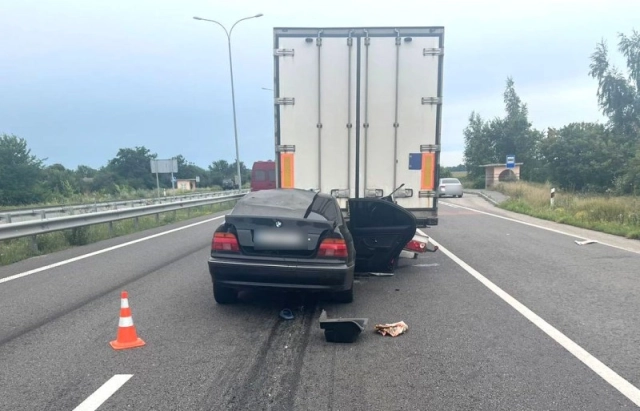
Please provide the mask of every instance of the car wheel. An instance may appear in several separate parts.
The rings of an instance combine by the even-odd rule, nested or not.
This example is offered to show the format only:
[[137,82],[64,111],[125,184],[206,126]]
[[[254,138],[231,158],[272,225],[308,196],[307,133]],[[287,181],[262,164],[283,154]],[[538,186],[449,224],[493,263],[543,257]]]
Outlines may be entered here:
[[353,284],[350,289],[345,291],[337,292],[334,295],[334,301],[340,303],[349,303],[353,302]]
[[213,288],[214,296],[215,301],[219,304],[231,304],[237,302],[238,296],[237,291],[231,288],[225,287],[218,284],[214,282]]
[[457,197],[461,198],[463,197],[463,194],[462,194]]

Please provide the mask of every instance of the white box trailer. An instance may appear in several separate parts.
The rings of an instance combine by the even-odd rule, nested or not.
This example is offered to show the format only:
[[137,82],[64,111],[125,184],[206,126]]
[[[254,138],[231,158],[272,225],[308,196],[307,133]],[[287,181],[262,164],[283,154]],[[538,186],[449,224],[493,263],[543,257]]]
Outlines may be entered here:
[[394,195],[395,202],[415,215],[419,228],[437,224],[438,189],[442,108],[443,58],[444,27],[372,27],[368,28],[274,28],[274,55],[275,139],[277,187],[310,189],[331,194],[339,199],[341,206],[346,209],[348,198],[384,197],[403,185]]

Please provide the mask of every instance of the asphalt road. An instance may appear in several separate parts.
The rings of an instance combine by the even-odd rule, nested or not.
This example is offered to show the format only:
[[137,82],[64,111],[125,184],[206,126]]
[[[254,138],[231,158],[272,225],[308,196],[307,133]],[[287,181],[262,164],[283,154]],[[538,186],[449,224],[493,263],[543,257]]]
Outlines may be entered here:
[[[206,262],[213,228],[221,221],[207,217],[22,262],[0,269],[0,378],[2,410],[72,410],[117,374],[131,375],[98,409],[103,410],[265,410],[610,410],[638,408],[619,389],[625,380],[640,388],[640,278],[638,241],[615,239],[582,231],[573,237],[475,211],[490,212],[558,229],[563,227],[499,211],[473,195],[441,202],[440,224],[426,231],[445,249],[416,260],[403,260],[394,277],[361,277],[357,279],[354,304],[339,305],[307,296],[248,293],[237,306],[219,306],[214,303]],[[468,271],[475,270],[533,312],[622,378],[608,380],[568,351],[566,341],[552,337]],[[317,319],[324,308],[330,317],[368,317],[369,327],[354,344],[326,344]],[[133,320],[145,347],[115,352],[108,343],[116,337],[122,289],[128,291]],[[373,325],[403,320],[410,326],[407,334],[392,338],[373,333]],[[578,246],[573,240],[587,234],[631,251],[600,244]],[[296,313],[293,321],[280,320],[277,313],[286,306]],[[3,279],[32,270],[37,272],[7,281]],[[181,227],[185,228],[151,238],[147,237]],[[73,257],[75,261],[42,269]]]

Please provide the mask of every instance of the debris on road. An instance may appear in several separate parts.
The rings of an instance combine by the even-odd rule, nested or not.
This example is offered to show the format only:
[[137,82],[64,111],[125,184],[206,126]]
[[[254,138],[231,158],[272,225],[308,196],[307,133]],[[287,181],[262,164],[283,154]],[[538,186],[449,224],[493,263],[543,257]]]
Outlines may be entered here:
[[289,309],[284,309],[280,312],[279,316],[284,319],[286,320],[290,320],[294,319],[294,315],[292,311]]
[[395,337],[399,335],[404,334],[408,329],[408,325],[403,321],[389,324],[379,324],[375,326],[376,331],[384,336],[389,334],[391,337]]
[[585,240],[581,241],[575,240],[575,243],[578,245],[584,245],[596,243],[598,242],[595,240]]
[[359,335],[365,328],[368,322],[368,318],[346,318],[328,319],[325,309],[324,311],[323,309],[319,319],[320,324],[320,328],[325,330],[325,339],[327,342],[344,343],[351,343],[355,341]]

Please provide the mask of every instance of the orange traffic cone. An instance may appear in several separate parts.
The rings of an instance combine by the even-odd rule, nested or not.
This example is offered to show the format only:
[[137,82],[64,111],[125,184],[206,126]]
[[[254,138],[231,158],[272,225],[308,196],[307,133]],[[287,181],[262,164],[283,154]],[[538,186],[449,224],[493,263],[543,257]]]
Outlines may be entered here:
[[128,294],[126,291],[122,291],[121,296],[121,304],[119,326],[116,340],[109,342],[113,349],[119,350],[144,346],[145,342],[137,336],[136,328],[134,326],[128,301]]

